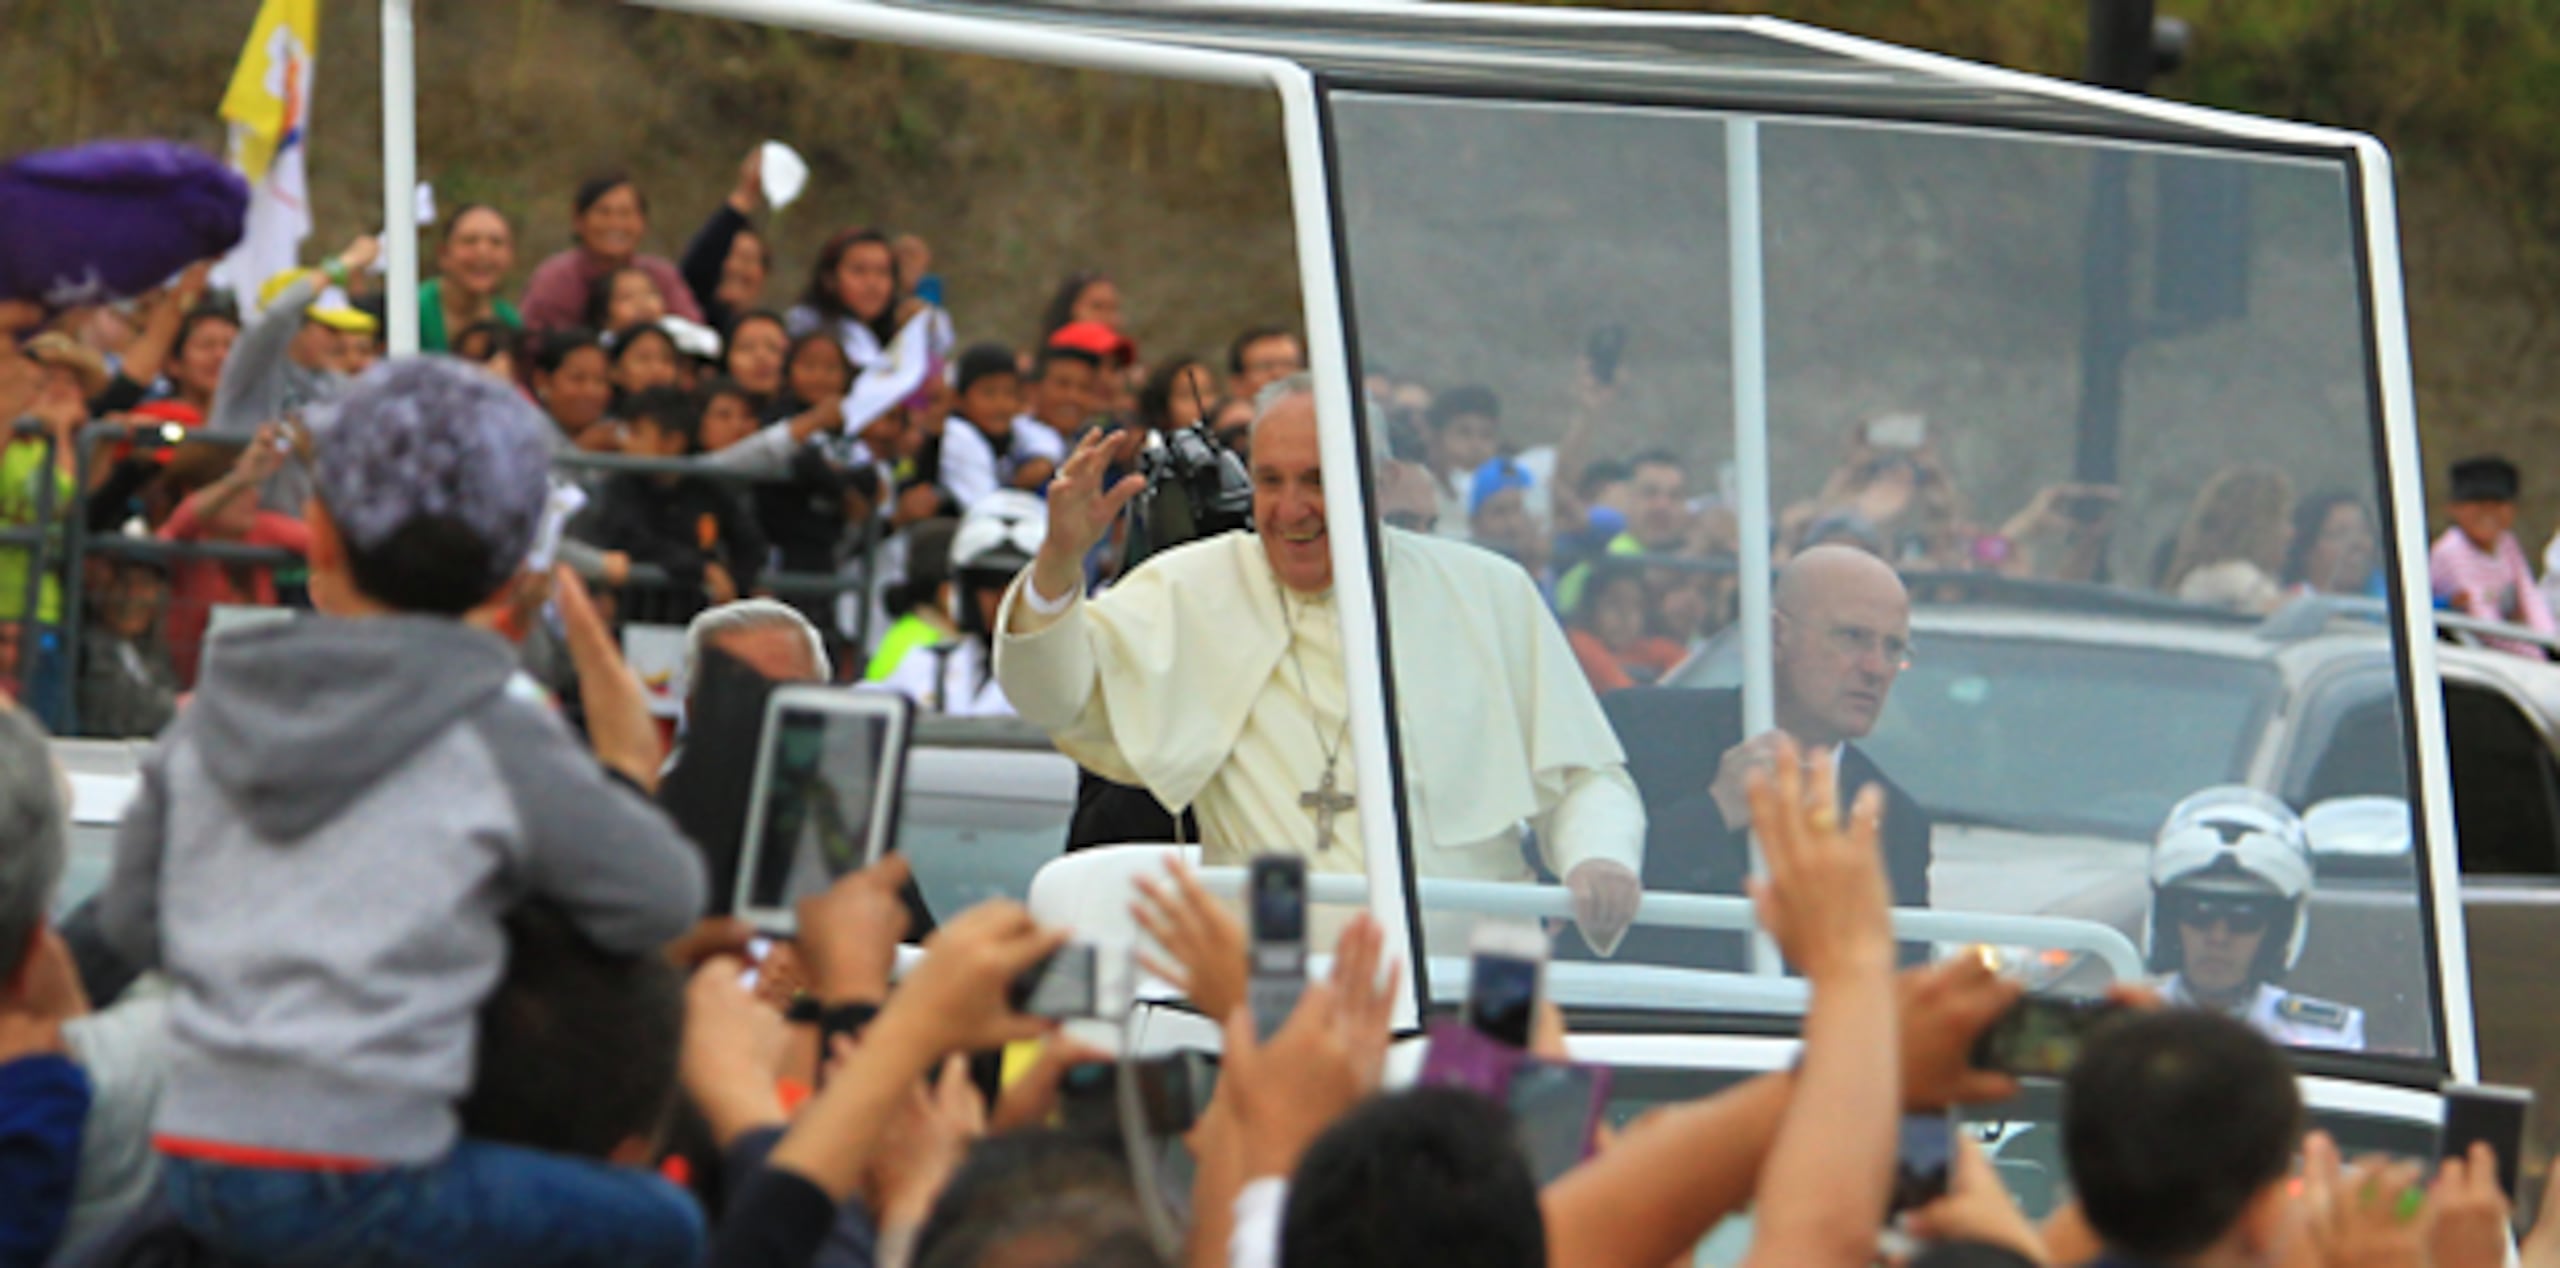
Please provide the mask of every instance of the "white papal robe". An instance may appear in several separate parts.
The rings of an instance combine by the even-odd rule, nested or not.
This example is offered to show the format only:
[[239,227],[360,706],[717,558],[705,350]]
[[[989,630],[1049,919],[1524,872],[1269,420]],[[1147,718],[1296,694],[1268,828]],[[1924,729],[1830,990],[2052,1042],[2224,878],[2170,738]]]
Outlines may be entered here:
[[[1326,749],[1341,743],[1348,696],[1333,596],[1284,595],[1256,535],[1239,531],[1160,553],[1097,599],[1075,598],[1055,622],[1027,635],[1009,631],[1028,569],[1007,594],[998,621],[997,677],[1021,716],[1048,731],[1062,751],[1106,778],[1147,788],[1164,806],[1197,810],[1206,862],[1234,865],[1259,852],[1301,853],[1315,870],[1362,873],[1365,856],[1356,812],[1339,815],[1331,848],[1316,852],[1316,816],[1299,800],[1322,779]],[[1528,576],[1508,560],[1474,546],[1389,529],[1385,535],[1392,655],[1418,875],[1503,880],[1530,879],[1520,848],[1520,826],[1535,825],[1549,865],[1560,876],[1586,860],[1611,859],[1641,874],[1645,817],[1618,743],[1560,631]],[[1335,768],[1337,787],[1359,794],[1347,743]],[[1292,629],[1305,679],[1289,654]]]

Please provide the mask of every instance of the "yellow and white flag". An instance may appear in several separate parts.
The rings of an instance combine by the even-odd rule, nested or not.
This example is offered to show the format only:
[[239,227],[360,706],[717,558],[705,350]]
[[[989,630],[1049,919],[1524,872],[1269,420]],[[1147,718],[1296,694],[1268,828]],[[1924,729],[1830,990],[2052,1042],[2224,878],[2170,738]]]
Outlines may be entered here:
[[251,193],[243,239],[216,267],[215,281],[246,301],[252,300],[269,277],[298,263],[299,247],[311,228],[305,164],[307,125],[317,41],[319,0],[263,0],[218,112],[229,124],[229,162],[250,183]]

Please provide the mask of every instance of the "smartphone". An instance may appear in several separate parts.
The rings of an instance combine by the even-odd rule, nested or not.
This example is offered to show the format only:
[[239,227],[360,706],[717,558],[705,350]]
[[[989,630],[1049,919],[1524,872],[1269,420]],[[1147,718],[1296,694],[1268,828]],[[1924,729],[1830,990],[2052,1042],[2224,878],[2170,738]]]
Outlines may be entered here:
[[1470,978],[1463,1013],[1469,1026],[1491,1039],[1517,1049],[1528,1048],[1540,997],[1548,951],[1546,939],[1533,929],[1518,925],[1488,925],[1477,927],[1471,940]]
[[1978,1037],[1971,1054],[1972,1064],[1979,1069],[2020,1076],[2060,1078],[2076,1063],[2087,1037],[2124,1012],[2124,1005],[2103,998],[2024,995]]
[[1248,999],[1259,1037],[1268,1038],[1286,1021],[1304,987],[1306,975],[1306,879],[1304,858],[1292,855],[1263,855],[1253,858],[1248,874],[1250,951]]
[[1896,413],[1871,419],[1865,426],[1865,441],[1870,448],[1891,450],[1917,450],[1927,442],[1927,424],[1925,415],[1914,413]]
[[1595,382],[1604,386],[1614,384],[1623,355],[1627,338],[1626,327],[1613,323],[1596,329],[1587,343],[1586,355],[1590,371]]
[[1906,1113],[1900,1120],[1895,1176],[1887,1219],[1930,1205],[1947,1194],[1956,1148],[1956,1125],[1950,1113]]
[[2495,1151],[2499,1184],[2512,1206],[2517,1199],[2520,1158],[2534,1095],[2528,1088],[2448,1082],[2442,1086],[2443,1114],[2439,1158],[2465,1158],[2474,1142],[2485,1142]]
[[1611,1073],[1607,1067],[1529,1059],[1512,1069],[1504,1098],[1513,1116],[1520,1145],[1538,1185],[1544,1187],[1590,1156],[1606,1106]]
[[1095,946],[1073,942],[1058,949],[1019,975],[1009,987],[1008,998],[1016,1013],[1056,1020],[1089,1019],[1099,1017]]

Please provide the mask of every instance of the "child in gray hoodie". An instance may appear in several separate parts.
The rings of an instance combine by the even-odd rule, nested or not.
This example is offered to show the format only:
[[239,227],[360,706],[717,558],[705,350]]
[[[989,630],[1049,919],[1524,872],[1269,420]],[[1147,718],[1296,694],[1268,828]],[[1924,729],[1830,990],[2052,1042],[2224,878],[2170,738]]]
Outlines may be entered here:
[[454,1107],[472,1083],[476,1014],[500,977],[507,946],[500,918],[525,898],[548,897],[606,951],[648,954],[686,929],[703,907],[698,855],[640,792],[609,776],[541,702],[512,686],[513,650],[458,618],[500,596],[532,548],[548,495],[546,424],[518,395],[462,361],[426,357],[387,363],[362,376],[318,422],[310,591],[323,617],[226,635],[196,694],[143,765],[141,788],[122,825],[102,915],[109,939],[137,964],[165,966],[173,980],[170,1080],[155,1126],[170,1204],[193,1233],[236,1257],[270,1263],[691,1265],[701,1253],[702,1217],[688,1196],[650,1173],[459,1137]]

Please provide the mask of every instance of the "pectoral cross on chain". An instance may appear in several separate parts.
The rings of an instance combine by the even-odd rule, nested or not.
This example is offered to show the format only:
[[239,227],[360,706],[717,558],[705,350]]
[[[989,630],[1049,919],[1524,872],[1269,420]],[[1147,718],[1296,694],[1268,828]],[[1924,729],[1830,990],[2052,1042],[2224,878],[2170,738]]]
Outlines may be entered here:
[[1316,789],[1302,794],[1298,800],[1300,805],[1311,813],[1316,821],[1315,850],[1320,853],[1330,850],[1335,833],[1334,820],[1340,814],[1352,809],[1357,801],[1354,795],[1339,791],[1334,770],[1329,764],[1324,771]]

